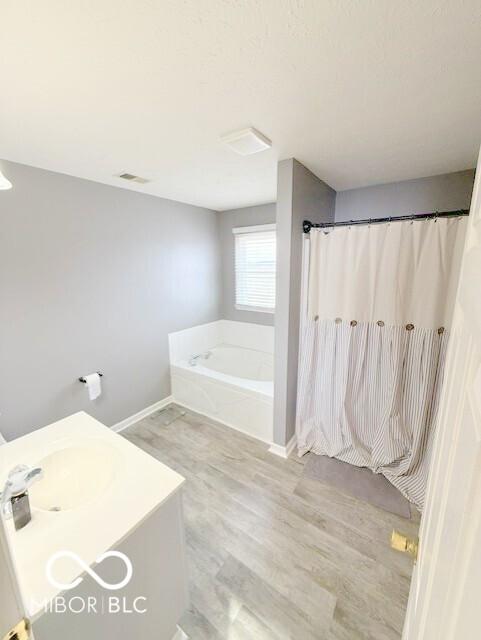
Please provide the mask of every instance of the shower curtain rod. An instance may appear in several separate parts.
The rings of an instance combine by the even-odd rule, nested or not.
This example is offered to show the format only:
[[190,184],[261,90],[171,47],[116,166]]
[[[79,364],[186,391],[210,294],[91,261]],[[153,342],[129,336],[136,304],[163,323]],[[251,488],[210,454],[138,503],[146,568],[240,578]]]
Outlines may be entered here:
[[308,234],[312,228],[322,228],[348,226],[371,224],[400,221],[413,220],[432,219],[465,216],[469,215],[469,210],[462,209],[452,211],[424,213],[408,215],[368,219],[354,220],[326,223],[313,223],[305,219],[302,224],[303,232],[304,233]]

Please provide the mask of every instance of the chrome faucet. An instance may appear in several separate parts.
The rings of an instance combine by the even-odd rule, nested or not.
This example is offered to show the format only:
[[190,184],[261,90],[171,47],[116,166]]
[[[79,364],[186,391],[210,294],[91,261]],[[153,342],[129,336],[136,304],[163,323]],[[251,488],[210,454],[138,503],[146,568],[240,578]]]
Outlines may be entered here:
[[0,509],[7,519],[13,516],[15,529],[19,530],[31,521],[31,516],[28,489],[33,483],[42,477],[44,471],[39,467],[31,468],[25,465],[18,465],[9,472],[3,491],[0,497]]
[[206,352],[191,356],[189,360],[189,365],[191,366],[195,366],[198,364],[198,360],[201,359],[207,359],[211,356],[211,352],[210,351],[206,351]]

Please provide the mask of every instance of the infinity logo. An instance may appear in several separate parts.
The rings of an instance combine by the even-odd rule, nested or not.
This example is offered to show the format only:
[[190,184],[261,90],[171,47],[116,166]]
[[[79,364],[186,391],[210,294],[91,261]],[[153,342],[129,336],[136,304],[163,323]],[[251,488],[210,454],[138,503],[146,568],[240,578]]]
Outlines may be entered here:
[[102,554],[95,560],[98,565],[104,560],[110,557],[118,557],[124,562],[126,569],[126,574],[124,579],[118,583],[110,584],[106,582],[81,559],[78,555],[71,551],[66,550],[62,550],[51,556],[46,565],[46,576],[50,583],[57,588],[63,590],[70,590],[75,588],[82,582],[83,578],[79,577],[70,583],[63,583],[55,579],[52,572],[54,563],[61,558],[71,558],[102,587],[107,590],[119,590],[129,583],[133,573],[132,563],[126,555],[118,551],[108,551]]

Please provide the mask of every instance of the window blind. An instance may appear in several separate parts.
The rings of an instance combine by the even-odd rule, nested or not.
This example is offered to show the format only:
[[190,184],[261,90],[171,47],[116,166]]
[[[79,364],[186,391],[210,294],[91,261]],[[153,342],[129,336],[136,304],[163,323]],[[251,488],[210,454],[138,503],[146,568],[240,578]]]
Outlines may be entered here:
[[275,225],[260,225],[251,227],[244,227],[233,229],[235,237],[235,298],[236,308],[254,311],[273,312],[275,308],[276,251],[276,238]]

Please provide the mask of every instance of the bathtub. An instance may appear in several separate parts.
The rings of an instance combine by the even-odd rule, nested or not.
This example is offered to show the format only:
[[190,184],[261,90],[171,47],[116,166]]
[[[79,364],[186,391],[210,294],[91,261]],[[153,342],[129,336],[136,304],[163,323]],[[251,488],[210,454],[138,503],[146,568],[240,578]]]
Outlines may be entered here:
[[223,320],[169,334],[172,396],[175,402],[265,442],[271,443],[273,434],[273,374],[274,328],[262,325]]

